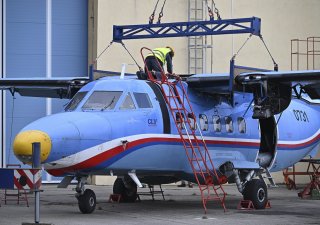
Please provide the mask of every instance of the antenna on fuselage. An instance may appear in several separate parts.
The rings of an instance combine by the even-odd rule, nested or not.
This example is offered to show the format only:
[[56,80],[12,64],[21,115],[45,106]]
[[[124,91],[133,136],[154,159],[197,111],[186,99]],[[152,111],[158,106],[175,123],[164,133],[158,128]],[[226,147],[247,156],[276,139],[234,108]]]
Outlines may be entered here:
[[126,67],[129,66],[135,66],[135,64],[131,64],[123,63],[122,64],[121,70],[120,79],[124,79],[125,74],[126,70]]
[[122,63],[121,74],[120,75],[120,79],[124,79],[126,67],[127,64],[126,63]]

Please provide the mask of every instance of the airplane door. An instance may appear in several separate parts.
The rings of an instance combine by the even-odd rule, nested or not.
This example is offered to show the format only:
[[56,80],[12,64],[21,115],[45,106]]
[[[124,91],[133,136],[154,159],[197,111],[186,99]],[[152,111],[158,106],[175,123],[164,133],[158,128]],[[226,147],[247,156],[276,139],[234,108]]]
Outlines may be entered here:
[[261,134],[260,141],[260,145],[259,152],[257,160],[262,167],[267,168],[271,166],[274,162],[274,160],[276,156],[276,150],[278,138],[277,135],[277,125],[274,117],[270,117],[266,119],[259,119],[260,130]]

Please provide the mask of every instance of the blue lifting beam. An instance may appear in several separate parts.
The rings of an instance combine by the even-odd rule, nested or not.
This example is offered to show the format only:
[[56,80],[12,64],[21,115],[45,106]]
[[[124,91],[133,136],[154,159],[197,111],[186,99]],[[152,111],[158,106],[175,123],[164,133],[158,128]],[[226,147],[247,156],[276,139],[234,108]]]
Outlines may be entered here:
[[171,23],[153,24],[129,25],[120,25],[122,26],[114,25],[113,28],[113,41],[117,42],[121,42],[122,40],[137,39],[155,38],[176,37],[198,36],[211,35],[236,34],[248,33],[259,36],[260,34],[261,19],[256,17],[252,17],[250,18],[242,18],[234,19],[216,20],[202,21],[180,22]]

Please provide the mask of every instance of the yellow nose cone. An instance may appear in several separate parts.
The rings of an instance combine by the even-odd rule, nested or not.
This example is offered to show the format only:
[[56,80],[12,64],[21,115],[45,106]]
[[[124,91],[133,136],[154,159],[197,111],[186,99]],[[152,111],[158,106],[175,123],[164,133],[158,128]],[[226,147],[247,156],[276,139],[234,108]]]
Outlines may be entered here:
[[20,133],[16,136],[14,141],[13,144],[13,150],[16,157],[20,160],[25,163],[31,163],[32,161],[32,143],[37,142],[39,142],[41,147],[41,162],[44,162],[48,157],[50,153],[52,144],[49,136],[47,133],[37,130],[27,130],[29,131],[24,131]]

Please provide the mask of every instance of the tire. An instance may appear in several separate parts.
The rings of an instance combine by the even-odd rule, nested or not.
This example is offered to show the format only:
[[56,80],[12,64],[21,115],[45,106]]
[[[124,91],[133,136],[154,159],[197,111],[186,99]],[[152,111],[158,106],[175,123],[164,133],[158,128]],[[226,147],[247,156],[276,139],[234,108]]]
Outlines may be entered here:
[[268,200],[267,187],[264,181],[260,179],[253,179],[246,184],[243,194],[244,200],[251,200],[256,210],[257,209],[265,209],[266,205]]
[[80,210],[83,214],[88,214],[92,213],[95,209],[96,205],[96,196],[94,192],[90,189],[86,189],[83,194],[77,197],[78,201],[78,205]]
[[135,202],[137,198],[137,185],[132,181],[127,182],[129,187],[127,189],[122,179],[121,178],[117,178],[114,183],[113,188],[113,193],[116,194],[120,194],[121,196],[121,202]]

